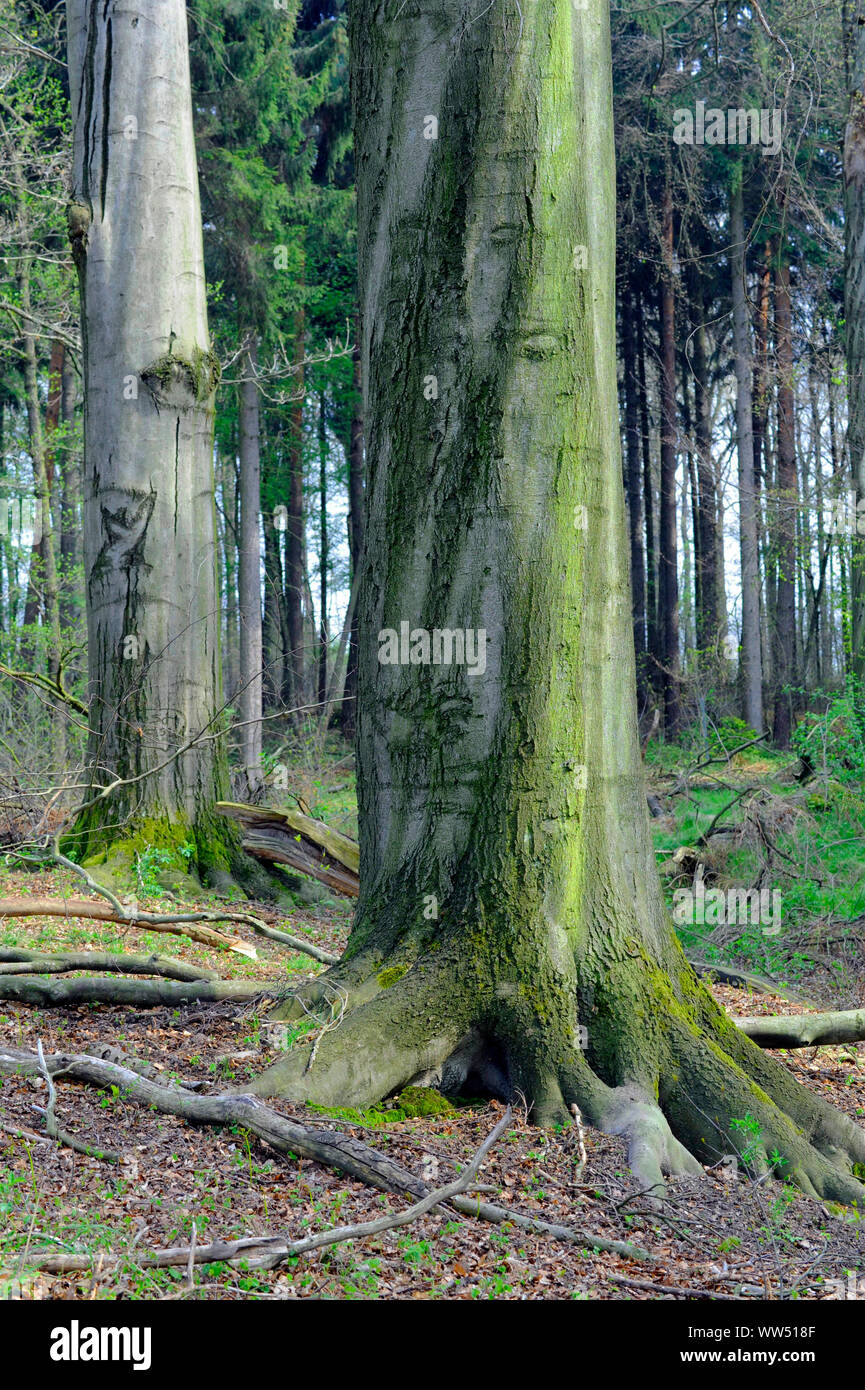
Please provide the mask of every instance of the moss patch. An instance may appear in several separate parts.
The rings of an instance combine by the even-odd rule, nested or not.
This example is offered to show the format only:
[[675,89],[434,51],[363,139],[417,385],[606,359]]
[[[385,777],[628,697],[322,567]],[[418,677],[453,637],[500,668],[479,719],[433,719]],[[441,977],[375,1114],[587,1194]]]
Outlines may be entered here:
[[350,1108],[309,1107],[317,1113],[375,1128],[410,1120],[454,1113],[456,1107],[438,1091],[429,1088],[407,1087],[390,1099],[380,1102],[366,1110]]
[[181,406],[183,397],[200,406],[209,400],[219,383],[221,372],[220,363],[213,351],[195,347],[189,359],[168,352],[152,363],[141,372],[141,376],[156,401],[161,404]]
[[377,976],[378,982],[383,989],[389,989],[399,981],[408,972],[408,966],[404,965],[384,968]]

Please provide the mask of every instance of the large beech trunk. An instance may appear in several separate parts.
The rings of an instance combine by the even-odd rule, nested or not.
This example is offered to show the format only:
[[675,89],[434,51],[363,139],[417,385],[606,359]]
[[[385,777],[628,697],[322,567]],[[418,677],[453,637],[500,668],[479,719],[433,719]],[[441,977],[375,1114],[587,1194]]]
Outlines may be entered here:
[[[845,230],[846,240],[845,273],[845,304],[848,395],[849,408],[848,447],[857,508],[865,507],[865,31],[860,6],[855,6],[857,22],[852,23],[845,39],[848,45],[849,107],[844,140]],[[851,669],[860,682],[857,701],[865,724],[865,698],[861,684],[865,679],[865,545],[858,530],[852,539],[850,592],[851,598],[850,648]]]
[[[368,462],[367,556],[360,602],[359,790],[361,896],[344,960],[279,1009],[283,1016],[319,1005],[331,1024],[312,1045],[300,1043],[255,1082],[254,1092],[365,1106],[412,1080],[475,1093],[525,1094],[537,1123],[565,1121],[576,1104],[592,1123],[629,1138],[631,1164],[645,1186],[661,1183],[661,1171],[692,1172],[749,1142],[731,1121],[751,1113],[761,1126],[756,1164],[771,1168],[774,1145],[801,1186],[850,1200],[865,1198],[850,1165],[865,1161],[865,1133],[803,1089],[728,1020],[686,962],[663,904],[647,823],[637,735],[632,620],[616,399],[613,246],[615,219],[609,32],[606,1],[526,0],[519,14],[453,0],[387,17],[374,0],[358,0],[353,11],[353,63]],[[485,629],[486,667],[379,663],[379,632],[404,622],[412,629]]]
[[78,818],[79,853],[91,854],[108,839],[130,838],[143,826],[149,842],[194,836],[200,861],[225,857],[210,840],[225,833],[208,808],[225,792],[220,743],[213,736],[221,696],[212,445],[213,399],[219,373],[208,335],[201,224],[188,66],[186,7],[182,0],[141,0],[136,6],[68,0],[68,50],[74,133],[73,190],[66,216],[80,284],[84,338],[85,448],[83,499],[91,722],[90,757],[94,785],[129,779]]

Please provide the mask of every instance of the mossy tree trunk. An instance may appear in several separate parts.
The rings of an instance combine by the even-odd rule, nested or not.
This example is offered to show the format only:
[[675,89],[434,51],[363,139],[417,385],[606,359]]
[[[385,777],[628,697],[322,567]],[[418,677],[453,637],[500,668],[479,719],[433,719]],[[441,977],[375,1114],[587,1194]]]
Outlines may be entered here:
[[86,856],[109,842],[134,837],[169,846],[192,835],[201,861],[225,862],[226,833],[209,809],[225,793],[223,752],[215,733],[221,696],[212,445],[213,401],[219,372],[208,335],[202,237],[189,79],[186,7],[182,0],[142,0],[134,5],[68,0],[68,50],[74,133],[72,197],[67,212],[72,250],[79,276],[84,334],[85,448],[83,507],[91,720],[90,757],[93,791],[119,778],[125,784],[81,813],[76,829],[79,853]]
[[[519,11],[452,1],[387,17],[378,0],[357,0],[353,50],[366,420],[368,427],[367,556],[360,611],[359,775],[362,897],[344,960],[305,989],[304,1004],[338,1005],[342,1018],[311,1046],[299,1045],[258,1079],[253,1089],[336,1105],[366,1105],[410,1082],[527,1096],[538,1123],[566,1120],[573,1103],[597,1126],[628,1136],[632,1166],[647,1186],[746,1146],[732,1120],[751,1114],[760,1126],[758,1166],[781,1162],[805,1187],[846,1199],[865,1197],[851,1164],[865,1161],[865,1133],[805,1092],[727,1019],[686,963],[663,903],[648,830],[637,736],[632,621],[616,398],[613,247],[615,220],[609,33],[606,0],[580,11],[564,0],[528,0]],[[378,634],[403,622],[413,629],[485,629],[485,665],[380,664]]]

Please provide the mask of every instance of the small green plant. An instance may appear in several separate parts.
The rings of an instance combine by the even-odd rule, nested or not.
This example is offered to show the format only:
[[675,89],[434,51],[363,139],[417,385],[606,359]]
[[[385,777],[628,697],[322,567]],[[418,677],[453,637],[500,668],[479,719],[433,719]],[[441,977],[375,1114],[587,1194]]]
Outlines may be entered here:
[[719,1253],[728,1253],[741,1246],[741,1239],[735,1236],[731,1236],[719,1242],[717,1248]]
[[732,1129],[739,1131],[745,1136],[750,1136],[740,1154],[742,1161],[746,1166],[752,1164],[759,1152],[760,1148],[761,1127],[758,1121],[749,1112],[742,1118],[733,1118],[730,1122]]
[[160,886],[156,878],[158,872],[170,866],[172,859],[172,854],[168,851],[148,844],[143,851],[136,853],[135,864],[137,886],[140,893],[144,896],[154,896],[159,894]]

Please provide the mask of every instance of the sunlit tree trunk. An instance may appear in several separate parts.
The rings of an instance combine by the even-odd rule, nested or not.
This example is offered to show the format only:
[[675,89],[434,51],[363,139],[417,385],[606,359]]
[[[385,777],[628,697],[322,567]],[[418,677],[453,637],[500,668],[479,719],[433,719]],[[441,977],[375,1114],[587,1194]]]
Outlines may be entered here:
[[223,757],[217,731],[221,693],[212,449],[214,392],[220,374],[208,334],[199,196],[192,119],[184,0],[139,0],[132,5],[68,0],[68,51],[74,134],[73,193],[67,211],[71,247],[79,276],[84,337],[84,556],[88,622],[91,790],[122,778],[110,796],[95,800],[77,821],[78,852],[91,856],[109,841],[194,842],[199,866],[226,861],[226,839],[211,808],[226,791]]

